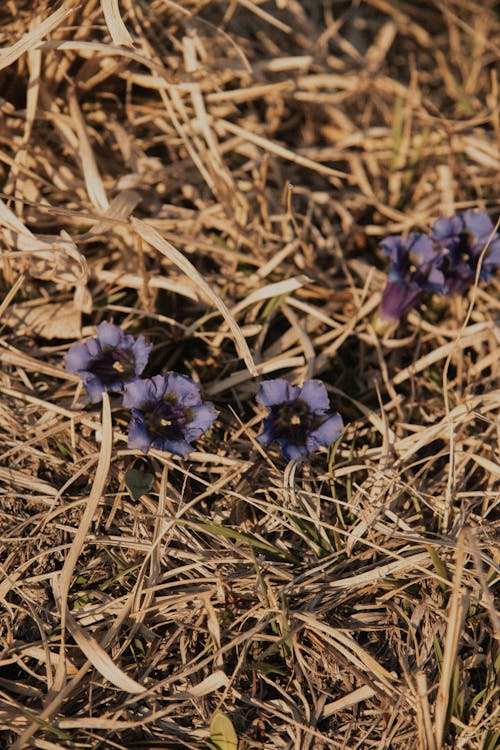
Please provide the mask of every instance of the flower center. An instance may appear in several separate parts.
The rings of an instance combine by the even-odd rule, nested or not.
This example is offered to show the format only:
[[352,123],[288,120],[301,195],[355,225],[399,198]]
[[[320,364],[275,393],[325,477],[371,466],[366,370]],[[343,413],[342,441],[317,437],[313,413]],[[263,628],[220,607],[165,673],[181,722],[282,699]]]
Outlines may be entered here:
[[314,414],[309,406],[303,399],[299,398],[292,401],[276,404],[271,407],[271,411],[273,418],[273,434],[276,439],[282,439],[296,445],[305,445],[310,431],[321,424],[322,418]]
[[95,360],[88,366],[88,370],[94,374],[105,386],[110,386],[125,381],[132,380],[135,376],[135,358],[132,350],[112,347],[107,346],[103,346],[101,356]]
[[171,440],[184,440],[187,424],[193,420],[194,416],[192,409],[179,404],[177,395],[172,392],[166,392],[160,402],[148,402],[142,408],[144,412],[144,419],[148,432],[154,439],[159,438],[165,438]]

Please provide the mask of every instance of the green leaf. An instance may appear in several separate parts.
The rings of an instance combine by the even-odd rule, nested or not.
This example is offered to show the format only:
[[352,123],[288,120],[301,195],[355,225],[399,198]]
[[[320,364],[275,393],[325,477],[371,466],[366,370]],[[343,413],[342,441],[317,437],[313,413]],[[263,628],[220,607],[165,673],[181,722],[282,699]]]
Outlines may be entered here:
[[199,528],[204,529],[213,535],[233,539],[249,545],[254,548],[277,558],[289,561],[293,560],[290,555],[269,543],[259,539],[255,535],[240,532],[230,527],[222,526],[216,523],[210,522],[198,522],[195,524],[183,521],[176,521],[181,525],[187,526],[191,528]]
[[132,500],[137,501],[152,488],[154,479],[154,475],[148,472],[144,472],[136,469],[128,469],[125,474],[125,483]]
[[238,740],[236,732],[230,719],[221,711],[217,710],[213,715],[210,726],[210,745],[218,750],[238,750]]

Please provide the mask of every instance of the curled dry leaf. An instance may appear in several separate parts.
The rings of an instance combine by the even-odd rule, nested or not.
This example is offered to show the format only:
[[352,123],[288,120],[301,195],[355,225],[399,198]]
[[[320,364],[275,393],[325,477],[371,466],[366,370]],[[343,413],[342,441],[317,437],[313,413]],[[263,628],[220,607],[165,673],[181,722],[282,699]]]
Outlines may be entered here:
[[3,253],[3,257],[8,259],[10,266],[16,268],[21,272],[28,273],[31,277],[46,281],[53,281],[64,286],[74,286],[88,283],[89,273],[85,257],[81,254],[72,238],[65,230],[61,230],[60,235],[34,235],[8,207],[4,202],[0,200],[0,224],[5,242],[8,248],[13,248]]
[[10,258],[15,262],[26,267],[25,270],[34,278],[46,281],[53,281],[64,286],[72,286],[86,283],[88,279],[88,270],[85,258],[78,250],[70,236],[66,232],[62,232],[60,237],[49,236],[40,238],[33,235],[29,237],[25,235],[18,237],[18,253],[12,253]]

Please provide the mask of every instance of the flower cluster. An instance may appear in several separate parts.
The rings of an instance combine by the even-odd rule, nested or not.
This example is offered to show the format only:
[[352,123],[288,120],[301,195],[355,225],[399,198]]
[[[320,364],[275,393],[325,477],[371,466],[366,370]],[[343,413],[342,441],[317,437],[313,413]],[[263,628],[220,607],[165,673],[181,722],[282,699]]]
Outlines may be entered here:
[[[78,374],[82,380],[92,403],[100,402],[104,391],[123,393],[123,406],[131,411],[128,436],[128,447],[147,453],[151,447],[186,458],[193,449],[192,442],[200,437],[215,421],[217,413],[212,403],[202,401],[199,386],[187,376],[172,372],[147,378],[140,377],[147,363],[151,347],[141,335],[136,339],[113,324],[103,322],[97,328],[97,337],[73,344],[66,356],[66,366],[69,372]],[[343,429],[342,419],[338,413],[329,414],[330,404],[325,385],[319,380],[307,380],[302,387],[293,386],[283,378],[265,381],[260,387],[256,402],[268,408],[269,414],[264,420],[264,432],[257,438],[261,445],[267,446],[274,442],[278,443],[285,458],[289,460],[304,457],[324,446],[328,446],[337,440]]]
[[[92,403],[100,402],[104,391],[123,393],[123,407],[131,410],[127,446],[147,453],[151,447],[185,457],[193,450],[192,442],[201,436],[215,421],[217,413],[212,403],[202,401],[199,386],[187,376],[172,372],[147,378],[140,377],[147,363],[151,347],[141,335],[136,339],[113,324],[103,322],[97,328],[97,337],[73,344],[66,356],[66,369],[80,376]],[[257,440],[264,446],[277,441],[286,459],[302,457],[336,441],[344,427],[339,414],[327,415],[330,406],[326,388],[322,382],[315,380],[306,381],[301,389],[280,378],[262,383],[256,400],[269,409],[269,415],[264,421],[264,431]]]
[[405,238],[399,235],[388,236],[381,244],[382,250],[390,259],[388,280],[380,306],[379,316],[383,323],[394,324],[427,293],[434,293],[441,296],[449,296],[465,292],[474,281],[482,251],[487,247],[480,269],[479,278],[487,282],[500,266],[500,234],[495,233],[492,221],[486,213],[468,210],[451,217],[438,219],[433,225],[430,234],[410,234]]
[[123,405],[132,410],[129,428],[128,447],[147,453],[151,447],[185,457],[194,449],[190,442],[201,436],[215,421],[217,413],[211,403],[202,401],[198,385],[188,377],[175,373],[169,373],[146,379],[139,378],[147,363],[151,347],[141,335],[136,339],[113,324],[103,322],[97,328],[97,337],[72,345],[66,356],[66,369],[80,376],[92,403],[100,402],[104,391],[123,393]]

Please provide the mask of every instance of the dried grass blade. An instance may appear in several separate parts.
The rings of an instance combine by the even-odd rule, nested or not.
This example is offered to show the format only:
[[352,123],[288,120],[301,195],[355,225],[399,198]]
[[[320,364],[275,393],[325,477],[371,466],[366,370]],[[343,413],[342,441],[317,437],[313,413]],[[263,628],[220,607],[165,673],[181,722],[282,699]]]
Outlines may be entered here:
[[229,679],[225,673],[221,670],[216,670],[206,678],[196,685],[190,688],[189,689],[189,694],[197,698],[207,695],[220,689],[227,687],[229,683]]
[[468,597],[462,586],[462,581],[465,563],[465,543],[463,528],[457,537],[456,564],[452,585],[452,589],[446,619],[447,625],[440,681],[435,704],[434,729],[436,749],[440,750],[443,744],[444,735],[450,703],[450,688],[460,637],[467,608]]
[[128,693],[137,694],[145,692],[146,688],[137,682],[120,669],[106,652],[93,637],[88,634],[77,622],[70,613],[66,610],[66,626],[85,656],[90,661],[97,671],[118,688]]
[[[298,367],[302,367],[305,363],[303,356],[285,357],[267,361],[256,366],[257,374],[260,375],[268,374],[277,370],[284,369],[290,369]],[[249,379],[249,375],[247,371],[238,371],[224,379],[215,381],[205,387],[205,391],[208,395],[213,396],[217,394],[241,384]]]
[[61,617],[63,627],[67,611],[67,601],[71,580],[76,563],[86,539],[95,511],[102,496],[107,479],[111,460],[112,442],[112,428],[110,403],[108,395],[104,391],[102,407],[102,438],[101,449],[92,488],[78,529],[61,571],[59,585],[61,593]]
[[294,152],[264,137],[258,135],[248,130],[242,128],[229,121],[220,119],[216,122],[216,126],[227,132],[240,137],[269,152],[294,163],[322,174],[333,177],[347,179],[349,174],[338,170],[333,169]]
[[436,424],[424,429],[417,433],[403,438],[395,442],[393,447],[400,456],[406,460],[417,452],[423,446],[428,444],[433,440],[440,436],[449,434],[449,425],[451,419],[456,429],[473,412],[481,406],[484,411],[497,409],[500,405],[500,389],[489,393],[476,396],[467,400],[452,410],[448,416],[443,418]]
[[371,654],[358,644],[354,638],[342,630],[332,627],[326,623],[319,620],[307,613],[295,613],[293,618],[300,621],[317,633],[321,633],[328,637],[336,646],[346,659],[347,658],[357,668],[363,671],[370,673],[372,678],[390,695],[395,695],[398,689],[397,680],[394,675],[387,671]]
[[[299,276],[290,278],[280,282],[272,283],[254,291],[235,305],[231,310],[231,314],[235,316],[244,309],[264,300],[270,299],[274,297],[287,296],[304,285],[309,280],[304,274]],[[220,345],[224,335],[224,329],[222,329],[214,339],[213,344],[216,349]]]
[[[110,284],[116,284],[123,288],[142,289],[144,285],[143,280],[141,276],[114,270],[95,268],[94,275],[97,280]],[[156,289],[162,289],[176,293],[194,301],[198,301],[199,297],[195,291],[189,286],[180,282],[176,279],[170,279],[159,276],[160,277],[149,278],[147,283],[149,288]]]
[[188,276],[200,291],[201,295],[218,309],[232,333],[238,353],[245,363],[251,375],[255,377],[258,373],[247,343],[237,323],[224,302],[213,290],[187,258],[181,253],[169,242],[162,237],[155,229],[145,222],[132,217],[131,222],[133,227],[143,240],[159,251]]
[[118,0],[101,0],[101,6],[109,32],[114,43],[118,45],[122,45],[132,47],[134,46],[133,41],[122,19],[119,8]]
[[[39,44],[39,49],[52,49],[81,52],[83,57],[98,54],[108,57],[115,55],[135,61],[150,69],[155,71],[164,76],[168,84],[168,78],[167,71],[160,64],[155,62],[150,58],[122,46],[118,47],[108,44],[100,42],[91,42],[76,40],[49,40]],[[186,85],[178,88],[185,89]]]
[[0,467],[0,480],[4,483],[4,487],[15,486],[28,489],[35,493],[53,498],[57,495],[57,489],[45,481],[11,468]]
[[287,34],[291,34],[293,30],[289,25],[281,21],[272,14],[259,7],[259,5],[249,0],[239,0],[239,4],[249,10],[257,16],[274,27]]
[[348,707],[352,706],[369,699],[375,695],[375,690],[366,684],[339,699],[325,705],[321,713],[321,719],[325,719],[332,715],[341,711]]
[[7,229],[15,234],[22,234],[31,237],[33,236],[30,231],[11,210],[6,205],[1,199],[0,201],[0,224],[4,226]]
[[48,34],[59,26],[65,18],[73,12],[73,8],[66,9],[60,8],[47,18],[35,29],[25,35],[11,46],[6,48],[0,52],[0,70],[10,65],[30,50]]
[[471,326],[463,331],[457,331],[457,339],[449,342],[428,353],[393,377],[393,383],[398,386],[409,378],[428,368],[433,364],[444,358],[457,349],[465,349],[471,345],[478,344],[489,337],[494,330],[492,322],[486,321]]
[[143,198],[135,190],[123,190],[114,198],[103,216],[84,234],[78,237],[78,242],[86,241],[90,239],[94,239],[96,234],[104,233],[109,227],[114,225],[115,222],[125,222]]
[[385,565],[378,566],[367,572],[330,582],[329,587],[333,589],[347,590],[366,585],[372,585],[379,581],[392,576],[400,575],[404,572],[414,569],[426,574],[430,575],[428,570],[424,566],[429,560],[428,552],[421,552],[411,556],[399,559]]
[[16,296],[19,290],[22,286],[26,278],[24,274],[21,274],[16,280],[0,304],[0,320],[7,309]]
[[79,152],[86,188],[90,200],[95,207],[103,211],[109,210],[109,203],[97,165],[88,135],[86,124],[82,115],[74,90],[70,89],[68,95],[69,110],[79,142]]
[[26,145],[29,141],[35,119],[40,89],[40,81],[41,71],[42,55],[41,50],[31,49],[28,54],[28,62],[30,74],[26,96],[26,120],[23,140]]
[[416,677],[416,708],[417,722],[419,722],[419,727],[421,731],[421,741],[424,747],[424,736],[428,750],[436,750],[430,712],[428,696],[428,689],[426,675],[424,671],[418,671]]

